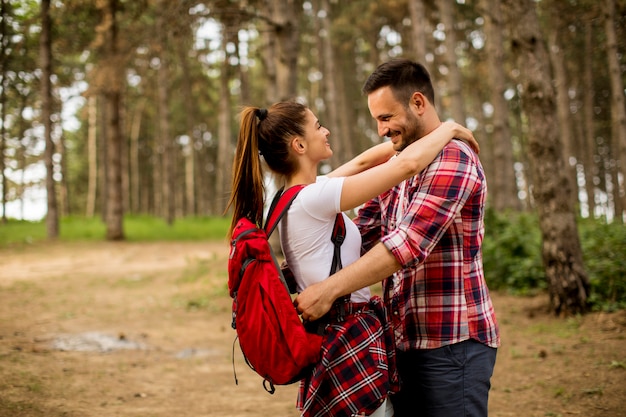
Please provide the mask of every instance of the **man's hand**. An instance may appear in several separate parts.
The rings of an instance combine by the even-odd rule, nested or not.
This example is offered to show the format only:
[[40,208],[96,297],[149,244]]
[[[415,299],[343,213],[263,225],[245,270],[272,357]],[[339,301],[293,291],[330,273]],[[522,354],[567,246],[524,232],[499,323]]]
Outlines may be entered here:
[[326,281],[309,286],[294,299],[294,304],[298,312],[301,314],[304,321],[313,321],[319,319],[330,310],[334,301],[329,295],[329,291],[325,291],[324,285]]

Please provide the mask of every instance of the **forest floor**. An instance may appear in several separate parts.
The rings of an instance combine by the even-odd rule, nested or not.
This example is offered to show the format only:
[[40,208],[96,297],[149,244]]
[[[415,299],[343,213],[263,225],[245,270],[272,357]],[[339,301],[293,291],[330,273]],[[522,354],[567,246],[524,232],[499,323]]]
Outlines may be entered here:
[[[299,415],[294,408],[297,386],[279,386],[273,396],[264,391],[260,378],[247,367],[237,346],[233,360],[234,331],[230,326],[230,301],[226,286],[227,246],[221,242],[189,243],[122,243],[94,242],[40,244],[0,249],[0,417],[167,416],[286,417]],[[502,341],[492,382],[489,416],[560,416],[603,417],[626,416],[626,312],[598,313],[567,319],[551,316],[546,295],[524,298],[494,292],[493,298],[501,327]],[[234,381],[233,364],[237,373],[238,385]]]

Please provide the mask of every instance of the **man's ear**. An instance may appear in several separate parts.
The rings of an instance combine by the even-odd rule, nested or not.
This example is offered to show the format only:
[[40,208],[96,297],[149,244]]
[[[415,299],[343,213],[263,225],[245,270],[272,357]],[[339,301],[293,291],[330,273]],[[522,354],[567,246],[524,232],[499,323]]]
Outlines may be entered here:
[[414,92],[411,97],[410,101],[410,105],[414,107],[416,110],[418,114],[421,114],[425,111],[426,107],[427,101],[425,97],[422,93],[418,92]]

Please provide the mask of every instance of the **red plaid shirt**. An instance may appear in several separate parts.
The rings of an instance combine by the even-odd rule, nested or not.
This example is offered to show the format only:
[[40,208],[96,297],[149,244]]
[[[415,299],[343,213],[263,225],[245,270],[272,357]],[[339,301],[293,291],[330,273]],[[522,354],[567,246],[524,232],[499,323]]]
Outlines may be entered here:
[[365,204],[355,220],[363,237],[363,246],[366,251],[380,240],[392,253],[404,268],[383,281],[384,296],[392,320],[397,348],[404,351],[411,349],[430,349],[460,342],[472,338],[494,348],[500,345],[499,330],[483,271],[481,246],[484,234],[484,214],[487,186],[482,166],[476,154],[462,141],[452,141],[423,172]]
[[328,327],[321,348],[321,359],[315,367],[309,377],[301,381],[297,404],[297,408],[302,411],[301,417],[348,417],[356,415],[370,415],[378,408],[391,392],[398,392],[398,378],[392,332],[382,300],[376,295],[356,313],[348,315],[340,321],[335,316]]

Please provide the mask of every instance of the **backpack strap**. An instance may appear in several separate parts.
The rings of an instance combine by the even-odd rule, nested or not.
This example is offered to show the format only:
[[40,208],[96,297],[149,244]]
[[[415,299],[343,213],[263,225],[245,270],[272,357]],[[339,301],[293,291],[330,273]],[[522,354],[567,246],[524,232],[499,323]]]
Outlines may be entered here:
[[279,189],[274,197],[269,209],[264,229],[268,238],[269,238],[282,217],[287,211],[293,201],[301,189],[305,187],[304,183],[290,187],[290,188],[283,192],[283,188]]
[[[283,194],[283,188],[279,189],[271,203],[264,229],[269,239],[269,237],[299,192],[305,185],[300,184],[289,188]],[[334,245],[333,259],[329,276],[342,268],[341,255],[341,246],[345,239],[346,232],[345,221],[342,213],[337,213],[334,224],[331,239]],[[326,322],[320,319],[313,322],[306,322],[305,326],[309,332],[320,335],[325,335]],[[345,314],[345,304],[351,299],[349,294],[338,299],[333,303],[333,307],[337,306],[338,310],[338,316],[342,321]],[[270,244],[270,251],[279,272],[279,277],[289,294],[289,286],[278,264]]]
[[[284,215],[299,192],[306,185],[300,184],[288,188],[283,194],[283,188],[280,188],[275,195],[268,211],[267,219],[264,228],[268,241],[270,236],[276,227],[280,220]],[[285,287],[288,294],[291,294],[290,286],[278,263],[271,244],[268,244],[270,253],[276,268],[279,274],[279,278]]]
[[[290,187],[283,193],[283,188],[279,189],[274,197],[269,209],[264,229],[268,237],[272,234],[278,223],[287,211],[293,201],[301,189],[305,187],[304,183]],[[332,232],[331,239],[334,245],[334,253],[329,276],[342,268],[340,248],[345,238],[346,231],[344,219],[342,213],[337,213]]]
[[334,245],[334,253],[330,271],[329,276],[333,274],[338,270],[342,269],[341,254],[340,248],[345,238],[346,231],[344,219],[342,213],[338,213],[336,217],[331,238]]

